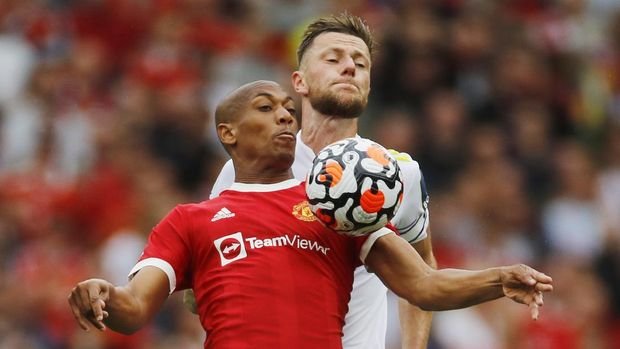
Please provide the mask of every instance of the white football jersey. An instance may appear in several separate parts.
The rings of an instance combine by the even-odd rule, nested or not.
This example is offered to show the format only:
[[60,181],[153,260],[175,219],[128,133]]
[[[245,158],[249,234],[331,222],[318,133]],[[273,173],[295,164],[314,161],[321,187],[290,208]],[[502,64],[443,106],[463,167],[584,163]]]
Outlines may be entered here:
[[[387,289],[377,276],[369,272],[362,266],[355,269],[353,287],[343,330],[343,349],[385,349],[385,340],[387,325]],[[428,202],[428,196],[419,166],[408,154],[393,152],[392,154],[397,161],[402,172],[404,187],[403,199],[400,208],[391,222],[397,229],[401,237],[405,239],[412,244],[426,238],[429,219]],[[304,144],[301,139],[301,131],[297,136],[295,160],[292,167],[293,174],[296,179],[305,180],[306,176],[312,165],[315,155],[311,148]],[[234,183],[235,177],[234,167],[230,159],[222,169],[212,189],[210,198],[216,197],[224,190],[228,188]]]

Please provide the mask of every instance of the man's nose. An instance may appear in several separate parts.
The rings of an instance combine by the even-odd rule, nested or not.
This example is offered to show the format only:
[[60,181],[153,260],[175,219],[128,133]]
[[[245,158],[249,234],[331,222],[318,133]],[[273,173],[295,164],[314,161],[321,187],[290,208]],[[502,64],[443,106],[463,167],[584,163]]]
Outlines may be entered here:
[[294,116],[285,108],[279,108],[279,109],[277,116],[278,120],[277,118],[279,124],[290,124],[294,122]]
[[342,62],[343,62],[343,69],[342,73],[346,75],[349,75],[354,76],[356,71],[356,65],[354,60],[350,57],[345,57]]

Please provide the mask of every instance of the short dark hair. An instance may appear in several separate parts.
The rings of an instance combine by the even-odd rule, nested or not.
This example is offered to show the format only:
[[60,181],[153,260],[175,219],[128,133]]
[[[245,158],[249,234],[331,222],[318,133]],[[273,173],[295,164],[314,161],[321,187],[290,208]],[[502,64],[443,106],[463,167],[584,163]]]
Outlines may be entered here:
[[334,32],[348,34],[362,39],[367,46],[370,54],[372,54],[375,43],[370,28],[363,19],[357,16],[345,12],[338,15],[334,15],[320,18],[309,24],[304,33],[300,44],[297,50],[297,55],[298,65],[300,65],[304,55],[313,42],[316,37],[323,33]]

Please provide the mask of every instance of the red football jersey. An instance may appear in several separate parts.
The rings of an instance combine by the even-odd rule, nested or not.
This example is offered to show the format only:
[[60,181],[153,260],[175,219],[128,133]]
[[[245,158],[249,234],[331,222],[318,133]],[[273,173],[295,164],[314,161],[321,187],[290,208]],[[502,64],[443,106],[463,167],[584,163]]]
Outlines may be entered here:
[[354,268],[360,264],[360,251],[367,238],[348,238],[326,229],[311,212],[307,203],[303,184],[295,179],[271,185],[242,184],[236,183],[217,198],[198,204],[178,205],[152,232],[140,261],[131,273],[147,265],[157,265],[169,275],[171,291],[194,288],[201,323],[208,334],[204,348],[287,348],[342,348],[342,329],[352,286]]

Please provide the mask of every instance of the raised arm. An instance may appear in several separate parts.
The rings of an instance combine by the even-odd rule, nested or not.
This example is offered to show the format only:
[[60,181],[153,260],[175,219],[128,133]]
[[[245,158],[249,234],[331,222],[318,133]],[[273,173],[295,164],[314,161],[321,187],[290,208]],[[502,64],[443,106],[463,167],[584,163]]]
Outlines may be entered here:
[[104,279],[91,279],[78,283],[72,290],[68,300],[75,319],[84,330],[88,331],[91,326],[100,330],[105,330],[107,326],[114,331],[126,334],[131,334],[143,327],[154,315],[160,308],[169,295],[169,284],[167,275],[159,268],[148,266],[140,270],[126,286],[115,286]]
[[425,310],[447,310],[467,307],[506,296],[519,303],[527,304],[531,309],[532,318],[538,318],[538,307],[543,304],[542,293],[552,291],[552,278],[525,265],[518,265],[498,267],[475,271],[458,269],[447,269],[435,270],[428,266],[408,243],[393,234],[388,234],[377,240],[365,260],[366,265],[379,276],[382,280],[394,293]]

